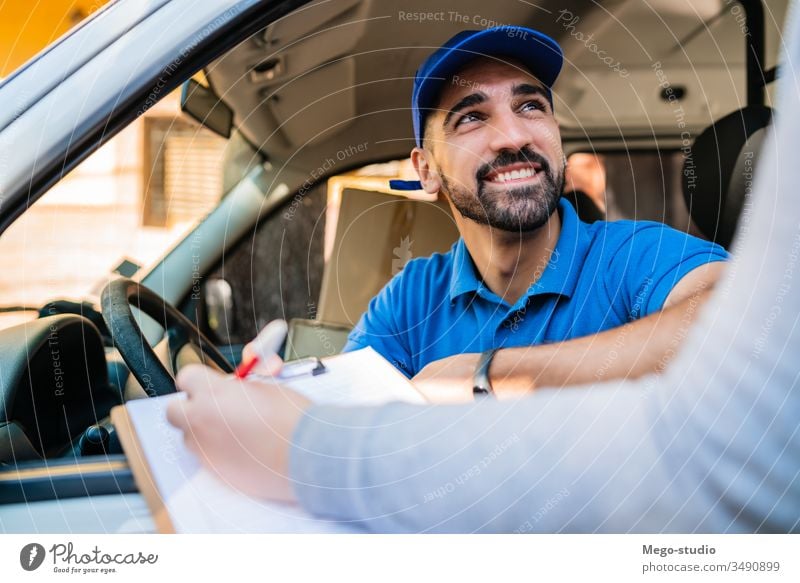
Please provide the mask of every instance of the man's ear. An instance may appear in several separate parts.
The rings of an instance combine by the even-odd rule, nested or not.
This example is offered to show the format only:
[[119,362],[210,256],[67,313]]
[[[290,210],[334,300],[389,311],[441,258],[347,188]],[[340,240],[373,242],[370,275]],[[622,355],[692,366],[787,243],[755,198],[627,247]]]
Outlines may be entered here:
[[431,153],[423,148],[415,147],[411,153],[411,161],[419,177],[421,183],[426,193],[431,194],[438,194],[441,188],[441,179],[430,158]]

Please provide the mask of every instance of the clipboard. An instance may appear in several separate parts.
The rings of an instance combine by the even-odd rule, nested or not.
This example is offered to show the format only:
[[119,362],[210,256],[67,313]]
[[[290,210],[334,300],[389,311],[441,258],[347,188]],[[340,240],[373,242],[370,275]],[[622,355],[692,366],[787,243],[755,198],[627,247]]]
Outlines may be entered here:
[[[159,397],[136,400],[112,409],[111,417],[133,473],[135,482],[147,504],[159,533],[313,533],[322,534],[359,532],[353,525],[310,516],[299,506],[250,498],[227,485],[186,448],[180,431],[165,420],[165,408],[171,400],[186,397],[178,393]],[[269,378],[270,382],[278,381],[319,404],[346,405],[373,405],[394,401],[424,403],[425,399],[407,378],[370,347],[327,358],[323,362],[314,358],[299,362],[286,371],[288,378]]]
[[162,534],[175,534],[176,530],[170,518],[167,508],[154,480],[152,471],[145,456],[126,406],[121,405],[112,408],[110,415],[133,475],[137,487],[147,503],[158,532]]
[[[153,476],[153,470],[148,461],[128,410],[125,404],[112,408],[110,415],[134,478],[136,485],[147,504],[158,532],[162,534],[174,534],[178,532],[172,521],[168,508]],[[299,380],[305,377],[316,377],[329,371],[318,357],[310,357],[290,362],[285,365],[279,380],[284,381]]]

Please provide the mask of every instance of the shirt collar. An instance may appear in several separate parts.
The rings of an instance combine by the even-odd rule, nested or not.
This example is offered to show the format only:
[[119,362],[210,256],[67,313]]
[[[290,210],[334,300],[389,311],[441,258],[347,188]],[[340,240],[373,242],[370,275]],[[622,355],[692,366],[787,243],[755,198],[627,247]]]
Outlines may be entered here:
[[[569,297],[573,294],[590,245],[591,239],[587,231],[587,224],[580,221],[570,203],[562,198],[559,202],[558,209],[561,219],[561,229],[558,241],[547,265],[538,280],[530,286],[526,295],[531,296],[547,294],[553,294]],[[464,241],[461,237],[454,246],[451,281],[450,282],[450,302],[464,294],[478,292],[483,286]]]
[[591,238],[587,230],[588,225],[579,220],[576,212],[570,203],[562,198],[559,202],[558,211],[561,217],[561,230],[556,246],[544,271],[538,281],[532,284],[528,291],[528,295],[547,294],[554,294],[571,297],[575,289],[591,243]]
[[450,284],[450,302],[454,301],[457,297],[469,293],[473,293],[478,291],[482,285],[475,267],[467,248],[463,238],[459,238],[454,247],[452,267],[452,272]]

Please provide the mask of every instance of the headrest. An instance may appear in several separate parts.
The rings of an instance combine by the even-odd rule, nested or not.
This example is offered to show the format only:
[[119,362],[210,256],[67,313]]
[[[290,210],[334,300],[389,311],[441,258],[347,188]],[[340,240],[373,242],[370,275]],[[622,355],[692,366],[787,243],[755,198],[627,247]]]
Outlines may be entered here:
[[723,117],[698,135],[684,160],[682,181],[684,198],[693,221],[707,238],[728,248],[734,236],[740,212],[746,196],[752,189],[752,175],[758,156],[765,129],[771,121],[772,111],[769,107],[758,105],[743,108]]
[[571,203],[581,221],[588,223],[592,223],[597,221],[606,220],[606,215],[604,211],[600,209],[588,194],[580,190],[573,190],[561,194],[564,199]]

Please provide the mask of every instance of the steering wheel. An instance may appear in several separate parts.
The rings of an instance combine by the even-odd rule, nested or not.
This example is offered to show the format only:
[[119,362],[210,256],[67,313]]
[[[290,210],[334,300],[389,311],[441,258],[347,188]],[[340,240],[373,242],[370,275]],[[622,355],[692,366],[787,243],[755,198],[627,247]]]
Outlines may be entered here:
[[102,291],[101,302],[103,318],[110,331],[113,342],[132,374],[150,396],[165,395],[176,391],[175,379],[147,341],[136,321],[132,310],[134,306],[160,324],[166,331],[170,356],[174,360],[179,350],[189,344],[195,349],[204,364],[215,366],[228,374],[234,371],[233,367],[226,359],[189,319],[153,291],[132,280],[121,278],[109,283]]

